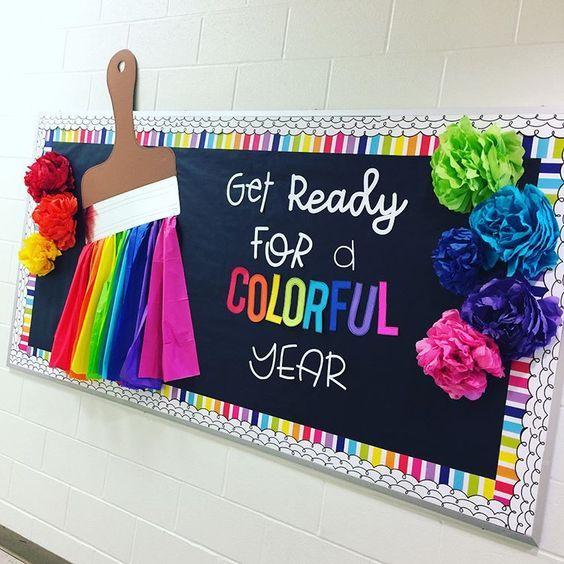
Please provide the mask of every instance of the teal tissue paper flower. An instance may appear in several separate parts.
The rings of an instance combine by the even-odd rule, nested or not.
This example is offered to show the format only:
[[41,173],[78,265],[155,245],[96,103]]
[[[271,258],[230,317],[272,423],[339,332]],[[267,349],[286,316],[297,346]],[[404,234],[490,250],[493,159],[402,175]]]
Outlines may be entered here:
[[529,279],[533,279],[546,270],[555,266],[558,258],[555,250],[559,235],[559,230],[552,206],[543,193],[535,186],[528,183],[522,191],[511,185],[506,186],[484,201],[476,206],[470,216],[470,227],[485,242],[483,258],[485,268],[490,270],[499,260],[507,264],[507,276],[513,276],[517,271]]

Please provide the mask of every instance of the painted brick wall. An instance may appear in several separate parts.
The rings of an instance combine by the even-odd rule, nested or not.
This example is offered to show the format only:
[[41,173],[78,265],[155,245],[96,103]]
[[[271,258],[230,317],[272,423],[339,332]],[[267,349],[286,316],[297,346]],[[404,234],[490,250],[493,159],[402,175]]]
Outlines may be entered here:
[[[135,51],[141,65],[137,109],[355,109],[408,107],[564,105],[564,1],[558,0],[223,0],[31,0],[3,4],[0,25],[0,67],[4,74],[0,99],[0,359],[6,356],[16,269],[16,255],[24,211],[23,170],[32,157],[36,119],[39,111],[82,112],[110,109],[103,73],[110,54],[126,45]],[[0,367],[0,522],[76,563],[154,562],[345,563],[520,563],[564,562],[564,428],[560,424],[540,550],[522,546],[360,488],[204,433],[40,379],[15,373]]]

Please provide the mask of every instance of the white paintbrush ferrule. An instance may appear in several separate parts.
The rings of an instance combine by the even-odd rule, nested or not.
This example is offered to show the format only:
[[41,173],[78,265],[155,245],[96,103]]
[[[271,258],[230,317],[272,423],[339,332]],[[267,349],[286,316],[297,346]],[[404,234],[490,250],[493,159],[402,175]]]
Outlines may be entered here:
[[179,215],[180,211],[180,206],[177,176],[173,176],[120,194],[94,204],[85,210],[86,232],[87,242],[95,241],[128,229],[161,219]]

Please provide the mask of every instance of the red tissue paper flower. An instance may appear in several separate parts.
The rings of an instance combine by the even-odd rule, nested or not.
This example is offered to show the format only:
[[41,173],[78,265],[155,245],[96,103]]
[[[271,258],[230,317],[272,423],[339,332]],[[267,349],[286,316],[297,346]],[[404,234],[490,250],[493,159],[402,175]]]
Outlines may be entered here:
[[74,189],[74,180],[68,159],[61,154],[51,151],[40,157],[29,167],[24,179],[25,184],[28,192],[35,202],[40,202],[43,197],[49,194],[54,194]]
[[39,233],[45,238],[53,240],[59,250],[64,251],[74,246],[75,242],[76,221],[73,218],[77,211],[78,207],[76,196],[68,192],[57,194],[44,196],[33,212],[32,217],[39,229]]

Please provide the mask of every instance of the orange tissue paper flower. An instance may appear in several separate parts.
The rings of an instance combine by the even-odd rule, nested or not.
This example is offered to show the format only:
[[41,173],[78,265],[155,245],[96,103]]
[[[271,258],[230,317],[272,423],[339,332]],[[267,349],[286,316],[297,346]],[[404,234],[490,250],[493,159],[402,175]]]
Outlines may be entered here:
[[57,248],[55,244],[52,240],[46,238],[39,233],[34,233],[24,239],[22,248],[20,250],[18,256],[21,263],[28,269],[31,274],[39,276],[43,276],[54,270],[54,259],[62,254]]
[[73,218],[77,211],[78,207],[76,196],[68,192],[56,194],[44,196],[33,212],[32,217],[39,229],[39,233],[46,238],[53,240],[59,250],[64,251],[74,246],[75,242],[76,222]]

